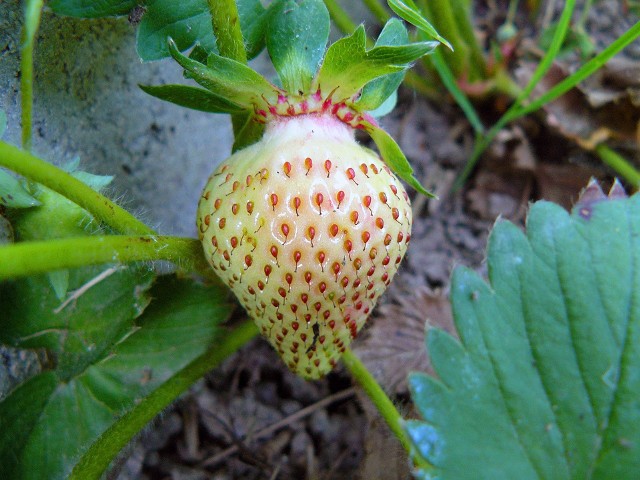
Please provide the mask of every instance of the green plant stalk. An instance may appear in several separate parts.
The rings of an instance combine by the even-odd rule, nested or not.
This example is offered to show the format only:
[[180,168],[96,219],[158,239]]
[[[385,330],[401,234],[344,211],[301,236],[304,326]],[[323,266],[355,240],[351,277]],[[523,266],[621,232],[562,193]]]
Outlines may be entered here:
[[[212,19],[212,27],[216,38],[216,42],[220,55],[235,60],[247,65],[247,56],[240,24],[239,16],[235,0],[208,0],[209,9]],[[231,114],[234,137],[236,139],[247,121],[249,115],[245,113]]]
[[450,6],[459,31],[467,47],[469,56],[468,63],[468,67],[473,74],[469,76],[470,80],[481,80],[486,78],[486,63],[484,53],[475,34],[475,29],[472,20],[472,6],[470,0],[462,1],[450,1],[446,1]]
[[459,188],[474,168],[480,156],[502,128],[508,123],[537,110],[546,104],[556,99],[573,88],[579,83],[601,68],[609,60],[640,36],[640,22],[638,22],[592,59],[586,63],[571,75],[560,82],[535,100],[525,106],[517,108],[510,108],[500,119],[474,147],[472,154],[463,171],[455,183],[454,188]]
[[575,0],[567,0],[563,10],[549,48],[537,66],[530,80],[505,115],[512,111],[517,111],[521,106],[523,101],[527,99],[551,67],[559,52],[565,39],[575,6]]
[[37,157],[6,142],[0,141],[0,166],[5,167],[21,175],[30,180],[41,184],[62,195],[82,207],[98,219],[118,231],[125,234],[151,235],[156,234],[153,230],[128,212],[71,175]]
[[96,236],[78,237],[41,241],[30,241],[0,246],[0,280],[44,273],[50,271],[107,263],[124,263],[138,261],[170,260],[183,266],[203,263],[201,243],[196,239],[166,236],[133,236],[111,235],[109,236]]
[[385,24],[390,17],[390,14],[384,6],[377,0],[363,0],[363,2],[368,9],[371,13],[381,24]]
[[595,151],[604,163],[616,171],[625,181],[634,186],[636,190],[640,187],[640,172],[636,169],[624,158],[605,144],[600,144],[596,146]]
[[[384,419],[405,450],[411,455],[413,451],[413,446],[411,441],[403,427],[404,420],[382,388],[365,366],[353,353],[350,349],[346,349],[342,359],[354,379],[358,382]],[[414,458],[415,465],[425,471],[433,470],[433,466],[431,465],[419,455],[415,455]]]
[[237,6],[234,0],[208,0],[208,4],[212,19],[212,25],[216,38],[217,47],[221,56],[227,57],[245,64],[247,63],[247,56],[240,24]]
[[196,359],[145,398],[130,411],[124,415],[106,431],[100,437],[84,454],[71,473],[68,480],[82,480],[99,479],[119,452],[158,414],[194,383],[258,334],[257,328],[252,321],[246,321],[228,333],[207,352]]
[[[441,35],[447,39],[453,47],[453,51],[448,51],[444,53],[444,57],[449,67],[458,79],[462,74],[469,62],[469,48],[460,33],[452,9],[450,2],[447,0],[439,0],[432,2],[420,1],[419,4],[422,11],[425,16]],[[470,80],[475,79],[475,74],[468,76]],[[471,65],[469,65],[470,73],[475,68]]]
[[357,26],[348,15],[337,2],[336,0],[324,0],[325,5],[330,14],[331,18],[339,30],[345,34],[350,34],[356,30]]
[[442,52],[438,49],[435,50],[429,59],[441,78],[442,82],[463,111],[468,120],[477,134],[483,134],[485,129],[475,109],[466,95],[459,87],[454,76],[443,57]]
[[22,134],[22,146],[27,150],[31,150],[32,144],[32,120],[33,98],[33,52],[35,40],[35,36],[38,30],[40,21],[43,4],[43,0],[27,0],[25,7],[25,14],[24,23],[21,35],[21,75],[20,79],[21,87],[21,112]]

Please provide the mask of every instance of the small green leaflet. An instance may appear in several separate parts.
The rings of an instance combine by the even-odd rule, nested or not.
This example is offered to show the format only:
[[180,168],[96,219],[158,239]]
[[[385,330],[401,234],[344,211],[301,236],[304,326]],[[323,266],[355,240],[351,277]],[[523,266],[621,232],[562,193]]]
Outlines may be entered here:
[[413,1],[414,0],[388,0],[388,4],[393,11],[400,17],[418,28],[432,38],[445,45],[450,49],[453,50],[453,48],[449,42],[438,33],[435,29],[421,13]]
[[385,131],[381,128],[372,124],[367,124],[366,130],[374,141],[384,161],[395,174],[420,193],[432,198],[437,198],[435,195],[425,189],[413,175],[413,170],[403,152],[393,138]]
[[292,0],[281,1],[271,14],[266,38],[267,48],[275,69],[278,73],[284,89],[290,92],[310,94],[311,83],[322,60],[328,39],[330,27],[330,20],[328,12],[322,0],[306,0],[302,2]]
[[180,53],[174,41],[169,38],[168,45],[171,56],[187,71],[189,76],[202,86],[210,90],[219,96],[246,109],[253,109],[254,105],[263,105],[265,100],[276,103],[279,90],[262,76],[247,66],[234,60],[211,53],[208,57],[206,66],[195,60],[189,58]]
[[407,428],[419,454],[435,466],[433,471],[421,471],[421,478],[466,479],[637,479],[640,469],[640,219],[640,194],[629,198],[583,200],[569,213],[555,204],[541,201],[533,205],[528,217],[526,235],[512,223],[499,220],[490,236],[488,252],[489,285],[468,268],[455,269],[451,290],[453,311],[460,342],[440,330],[431,330],[427,337],[428,348],[438,379],[417,372],[409,377],[413,399],[425,421],[409,421]]
[[142,90],[148,94],[160,99],[173,103],[180,106],[210,113],[237,113],[243,111],[243,108],[207,90],[185,85],[176,84],[172,85],[153,86],[139,85]]
[[[404,72],[399,72],[377,78],[369,83],[364,87],[361,95],[355,105],[359,109],[365,111],[372,111],[377,109],[383,105],[392,95],[400,85],[404,78]],[[397,19],[390,19],[386,24],[376,41],[375,46],[380,46],[405,45],[409,43],[408,33],[402,22]],[[395,105],[394,101],[385,113],[387,113],[393,109]]]
[[390,46],[378,46],[366,51],[366,34],[362,25],[350,36],[339,40],[330,46],[328,50],[315,82],[322,92],[328,93],[333,92],[333,97],[335,101],[350,99],[368,83],[376,78],[392,73],[401,72],[410,67],[412,62],[429,53],[437,46],[438,42],[419,42],[406,45]]
[[0,168],[0,206],[3,206],[11,208],[27,208],[40,205],[40,202],[32,196],[18,179],[4,170]]

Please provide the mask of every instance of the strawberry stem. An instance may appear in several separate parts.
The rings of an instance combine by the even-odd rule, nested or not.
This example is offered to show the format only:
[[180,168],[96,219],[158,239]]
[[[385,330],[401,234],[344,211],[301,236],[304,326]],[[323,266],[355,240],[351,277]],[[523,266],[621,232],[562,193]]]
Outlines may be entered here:
[[166,236],[132,236],[113,235],[109,236],[92,236],[40,241],[27,241],[0,247],[0,280],[24,276],[41,274],[50,271],[107,263],[124,263],[128,262],[166,260],[178,262],[182,265],[203,263],[201,244],[197,239]]
[[209,351],[200,356],[146,397],[130,411],[124,415],[102,434],[98,440],[88,449],[74,468],[68,479],[73,480],[99,479],[112,461],[129,442],[155,417],[193,384],[228,357],[257,335],[257,329],[253,321],[246,321],[219,338]]
[[218,49],[220,55],[235,60],[247,65],[247,58],[238,12],[237,6],[234,0],[208,0],[209,9],[211,14],[213,31],[216,37],[216,42]]
[[28,179],[39,183],[64,196],[86,210],[98,219],[119,232],[127,234],[150,235],[155,233],[152,229],[123,209],[84,183],[64,171],[37,157],[6,142],[0,141],[0,165],[9,169],[23,176]]
[[[360,385],[386,422],[395,436],[396,436],[406,451],[412,456],[414,449],[412,443],[404,428],[404,419],[385,392],[366,367],[350,349],[346,349],[342,359],[344,363],[354,378]],[[413,460],[417,467],[425,471],[430,471],[434,467],[428,463],[419,455],[413,455]]]
[[33,98],[33,49],[35,41],[35,37],[39,26],[43,2],[42,0],[31,0],[26,2],[25,9],[25,20],[21,36],[21,102],[22,136],[22,146],[27,150],[31,150],[32,140],[32,120]]

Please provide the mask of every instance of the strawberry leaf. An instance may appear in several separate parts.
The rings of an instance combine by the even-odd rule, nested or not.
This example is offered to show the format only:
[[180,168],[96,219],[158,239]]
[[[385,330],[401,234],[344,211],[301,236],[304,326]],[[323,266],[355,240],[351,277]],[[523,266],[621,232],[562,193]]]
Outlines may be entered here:
[[[58,363],[55,369],[38,374],[20,385],[0,403],[0,477],[5,478],[65,478],[82,455],[104,431],[145,396],[169,379],[195,358],[204,353],[216,336],[216,325],[226,318],[229,310],[225,290],[204,287],[173,277],[161,277],[149,294],[156,299],[137,320],[133,320],[148,301],[145,291],[150,276],[135,269],[120,270],[90,289],[75,302],[56,314],[51,308],[58,304],[44,279],[40,277],[3,285],[0,304],[11,333],[16,333],[16,323],[24,323],[38,313],[40,327],[46,323],[56,333],[35,332],[31,340],[13,335],[8,340],[3,330],[3,340],[23,346],[48,346],[57,352]],[[72,271],[74,286],[95,274],[95,270]],[[74,348],[60,348],[70,345]]]
[[322,60],[329,34],[330,26],[329,14],[322,0],[307,0],[299,3],[293,0],[287,0],[279,3],[270,18],[266,41],[268,51],[274,66],[279,75],[284,89],[290,92],[309,93],[312,81]]
[[435,195],[425,189],[413,175],[413,170],[403,152],[393,138],[385,131],[381,128],[369,123],[366,127],[367,131],[378,147],[381,156],[394,173],[417,191],[431,198],[436,198]]
[[394,46],[378,46],[366,51],[366,33],[361,24],[351,36],[339,40],[329,47],[317,77],[316,82],[323,92],[333,92],[334,101],[339,101],[351,98],[365,85],[376,78],[392,73],[401,72],[410,67],[412,62],[433,51],[438,42],[419,42],[406,45]]
[[153,86],[139,85],[143,91],[155,97],[175,104],[184,107],[212,113],[235,113],[243,111],[243,108],[207,90],[184,85],[173,85]]
[[216,42],[212,28],[211,17],[207,2],[202,0],[186,0],[178,2],[171,0],[154,0],[147,4],[147,9],[138,28],[137,47],[138,54],[142,60],[147,61],[157,60],[167,57],[169,53],[167,49],[167,37],[171,37],[176,43],[179,50],[185,50],[197,43],[208,52],[217,51]]
[[242,33],[244,38],[247,57],[250,60],[259,54],[265,48],[265,33],[270,13],[270,10],[264,8],[260,0],[236,0]]
[[97,2],[94,0],[51,0],[47,2],[47,6],[57,14],[80,18],[96,18],[112,16],[125,15],[129,13],[139,2],[138,0],[104,0]]
[[[381,77],[372,81],[365,86],[360,97],[356,103],[356,107],[363,111],[370,111],[375,110],[382,106],[389,97],[395,92],[402,82],[404,78],[404,72],[398,72]],[[402,22],[397,19],[390,19],[385,25],[374,45],[379,46],[405,45],[409,43],[408,33]],[[395,102],[386,113],[394,108]]]
[[211,53],[208,57],[206,66],[199,62],[181,54],[173,40],[169,38],[168,45],[171,56],[183,67],[191,78],[204,87],[213,92],[217,96],[221,97],[246,109],[251,109],[256,105],[264,104],[265,99],[276,102],[278,93],[278,89],[258,73],[240,62]]
[[559,206],[546,202],[537,202],[529,213],[526,236],[513,224],[499,220],[491,234],[488,248],[489,285],[473,272],[460,267],[454,272],[451,291],[454,319],[462,343],[439,330],[431,330],[426,341],[438,379],[417,373],[410,377],[413,398],[425,421],[411,421],[407,427],[419,454],[435,466],[436,471],[422,474],[445,479],[511,478],[526,479],[550,478],[635,479],[640,468],[640,275],[640,194],[630,198],[580,202],[570,215]]

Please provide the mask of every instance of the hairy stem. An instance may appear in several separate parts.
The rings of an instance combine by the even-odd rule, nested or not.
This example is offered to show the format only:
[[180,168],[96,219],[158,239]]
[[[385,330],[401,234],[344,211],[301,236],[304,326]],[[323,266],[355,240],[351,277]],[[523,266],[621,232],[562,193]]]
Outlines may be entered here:
[[379,0],[363,0],[363,2],[368,9],[371,13],[381,24],[385,24],[390,17],[390,15],[388,11],[383,4],[381,4]]
[[125,234],[151,235],[155,233],[152,229],[137,219],[131,214],[85,184],[62,170],[27,152],[0,140],[0,165],[16,172],[30,180],[39,183],[64,196],[86,210],[98,219],[118,231]]
[[149,422],[195,382],[254,337],[257,333],[257,329],[253,321],[246,321],[225,335],[207,352],[196,359],[145,398],[103,433],[100,437],[84,454],[69,476],[70,480],[81,480],[99,479],[112,461],[139,431],[143,429]]
[[[382,416],[390,428],[393,433],[398,439],[406,451],[411,454],[413,451],[412,442],[403,428],[404,420],[382,388],[365,366],[353,353],[350,349],[347,349],[342,358],[345,365],[348,369],[353,377],[360,385]],[[431,470],[434,468],[419,456],[415,455],[414,461],[418,467],[426,471]]]
[[357,26],[352,20],[346,12],[338,3],[336,0],[324,0],[325,5],[330,14],[331,18],[337,27],[340,31],[346,34],[350,34],[354,32]]
[[110,236],[99,236],[79,237],[41,241],[27,241],[0,247],[0,280],[24,276],[41,274],[50,271],[107,263],[124,263],[138,261],[146,261],[167,260],[189,266],[194,266],[203,262],[201,244],[196,239],[166,236],[132,236],[112,235]]
[[31,150],[32,144],[32,119],[33,97],[33,51],[35,40],[35,36],[39,27],[43,4],[43,0],[27,0],[25,7],[25,12],[24,23],[21,35],[21,70],[20,74],[21,94],[21,102],[22,146],[27,150]]
[[246,64],[247,62],[246,50],[240,24],[237,6],[234,0],[208,0],[209,9],[211,14],[213,30],[216,37],[216,41],[219,52],[221,56],[227,57]]

